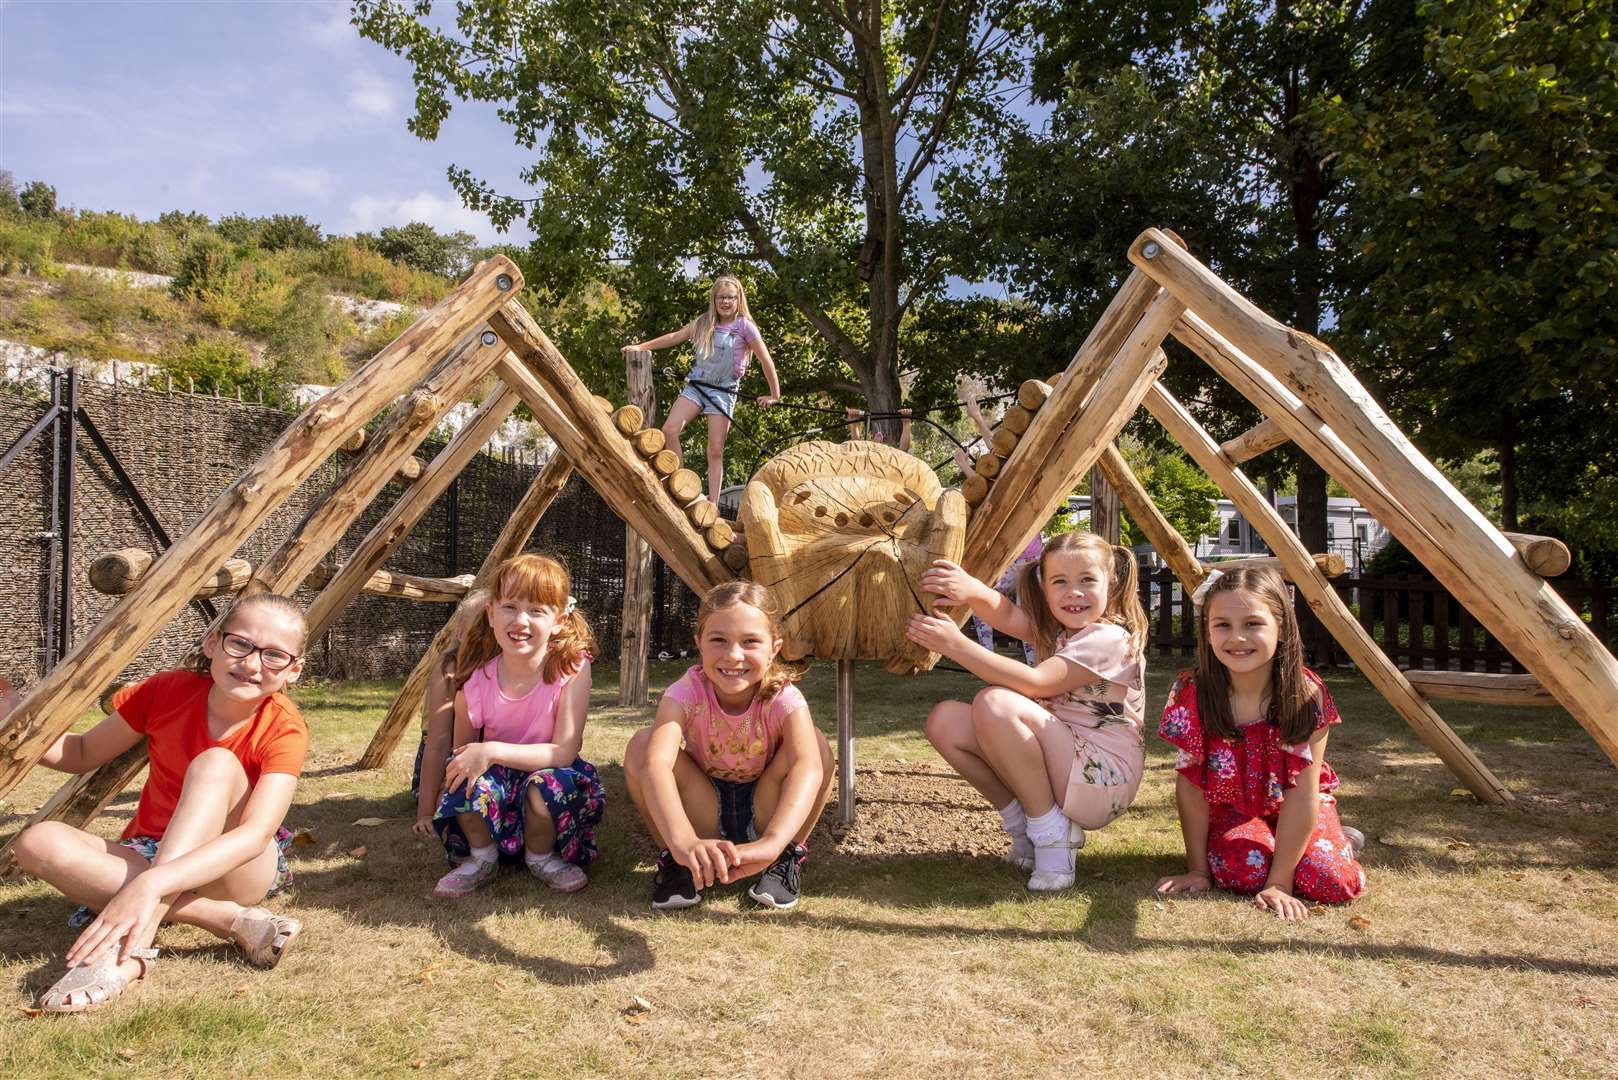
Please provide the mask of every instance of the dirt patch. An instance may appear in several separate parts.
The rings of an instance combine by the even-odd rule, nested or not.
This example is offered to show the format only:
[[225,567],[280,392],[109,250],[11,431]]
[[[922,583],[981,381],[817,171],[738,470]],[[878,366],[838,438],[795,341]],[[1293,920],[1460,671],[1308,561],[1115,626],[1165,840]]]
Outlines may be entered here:
[[1008,845],[998,817],[984,798],[947,767],[892,761],[873,761],[856,768],[856,821],[848,829],[837,825],[835,797],[809,841],[812,848],[842,856],[873,857],[955,854],[999,856]]

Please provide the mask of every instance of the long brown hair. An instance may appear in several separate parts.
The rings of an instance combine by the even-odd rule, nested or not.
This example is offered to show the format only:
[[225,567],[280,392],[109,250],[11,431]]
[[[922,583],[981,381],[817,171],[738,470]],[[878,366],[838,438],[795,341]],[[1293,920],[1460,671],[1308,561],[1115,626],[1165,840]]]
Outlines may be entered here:
[[1276,725],[1287,744],[1305,743],[1314,730],[1314,692],[1304,673],[1301,638],[1287,587],[1281,575],[1269,567],[1237,567],[1222,570],[1204,596],[1197,614],[1197,667],[1195,673],[1198,712],[1204,729],[1230,739],[1241,738],[1230,704],[1231,682],[1229,671],[1215,655],[1210,640],[1207,611],[1213,596],[1224,592],[1249,591],[1262,599],[1278,623],[1277,645],[1270,672],[1270,705],[1265,718]]
[[[489,607],[508,599],[551,606],[560,613],[566,611],[571,589],[571,581],[566,569],[555,560],[542,555],[524,554],[504,561],[494,575],[491,594],[484,608],[485,617],[472,622],[456,655],[454,684],[462,687],[470,675],[500,653],[500,647],[486,614]],[[596,651],[596,641],[581,612],[576,609],[560,617],[549,640],[541,676],[546,683],[554,683],[564,674],[575,670]]]
[[[749,581],[736,580],[714,586],[702,598],[697,615],[696,640],[700,649],[703,630],[708,618],[719,611],[740,605],[752,606],[764,615],[772,639],[780,640],[782,636],[780,608],[772,593],[765,587]],[[807,669],[807,663],[783,661],[777,651],[759,686],[755,699],[761,703],[767,703],[789,684],[801,678]]]
[[485,612],[491,600],[491,593],[486,587],[468,592],[459,602],[449,621],[449,631],[450,637],[439,658],[440,668],[445,678],[451,681],[452,687],[457,685],[455,681],[459,655],[477,624],[486,621]]
[[693,325],[692,340],[693,347],[699,359],[705,359],[711,354],[713,333],[718,321],[715,298],[720,285],[727,284],[734,286],[738,295],[737,309],[733,321],[743,319],[751,320],[745,289],[739,279],[731,275],[723,275],[714,280],[710,288],[710,298],[706,311],[696,319]]
[[[299,638],[298,653],[301,657],[307,645],[307,624],[305,612],[292,598],[280,594],[261,592],[240,596],[234,599],[214,630],[209,634],[224,635],[237,615],[253,607],[269,607],[283,614],[297,626]],[[187,654],[181,664],[183,668],[206,675],[211,673],[211,661],[199,646]]]
[[1119,625],[1127,629],[1131,655],[1138,658],[1144,652],[1148,631],[1148,621],[1139,599],[1136,556],[1129,548],[1112,544],[1098,535],[1086,531],[1060,534],[1046,543],[1037,562],[1024,567],[1018,581],[1018,603],[1036,630],[1035,653],[1041,661],[1054,654],[1056,638],[1066,630],[1049,606],[1042,586],[1046,562],[1052,555],[1065,552],[1088,552],[1101,557],[1109,568],[1107,604],[1099,621]]

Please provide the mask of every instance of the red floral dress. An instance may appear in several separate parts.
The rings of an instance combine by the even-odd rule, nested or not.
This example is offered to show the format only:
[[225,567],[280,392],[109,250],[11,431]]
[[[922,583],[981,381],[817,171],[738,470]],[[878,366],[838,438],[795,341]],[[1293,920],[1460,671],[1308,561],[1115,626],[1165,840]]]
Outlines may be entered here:
[[[1232,740],[1204,731],[1198,712],[1195,680],[1187,674],[1174,683],[1158,729],[1161,736],[1178,749],[1176,770],[1201,788],[1210,807],[1207,862],[1215,886],[1248,895],[1263,890],[1275,849],[1275,830],[1283,796],[1313,759],[1309,743],[1283,744],[1278,727],[1267,719],[1241,727],[1242,738]],[[1328,763],[1320,763],[1320,804],[1312,840],[1294,871],[1293,893],[1300,898],[1327,904],[1353,900],[1365,890],[1365,877],[1342,830],[1333,794],[1340,781]],[[1341,720],[1324,683],[1310,670],[1304,675],[1317,690],[1314,727],[1317,731]]]

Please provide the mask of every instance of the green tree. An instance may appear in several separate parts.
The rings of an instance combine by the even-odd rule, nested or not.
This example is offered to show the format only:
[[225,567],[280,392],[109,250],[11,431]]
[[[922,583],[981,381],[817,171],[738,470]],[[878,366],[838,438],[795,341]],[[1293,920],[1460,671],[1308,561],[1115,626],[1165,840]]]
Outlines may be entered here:
[[470,268],[477,238],[463,231],[442,234],[425,222],[412,222],[402,227],[383,227],[374,240],[374,249],[387,258],[423,271],[457,279]]
[[[1511,529],[1525,516],[1572,524],[1612,495],[1600,479],[1618,473],[1618,451],[1611,438],[1611,410],[1618,391],[1618,55],[1613,6],[1584,0],[1427,0],[1419,5],[1420,74],[1367,98],[1322,100],[1314,119],[1353,193],[1344,215],[1343,242],[1353,257],[1336,303],[1344,325],[1379,362],[1399,413],[1433,453],[1461,459],[1491,449],[1498,465],[1500,521]],[[1594,543],[1602,533],[1592,518],[1585,534]]]
[[[1176,448],[1162,444],[1149,444],[1137,439],[1127,438],[1120,442],[1120,450],[1159,510],[1180,535],[1194,548],[1199,538],[1218,529],[1216,500],[1222,497],[1220,490],[1192,461]],[[1122,541],[1127,547],[1148,542],[1136,524],[1124,510]]]
[[278,214],[262,220],[256,232],[259,247],[271,251],[320,248],[325,242],[324,235],[319,225],[308,221],[303,215],[292,215]]
[[23,213],[34,218],[53,218],[57,210],[57,194],[55,188],[40,180],[33,180],[23,187],[18,197],[19,206]]
[[22,210],[13,174],[8,170],[0,170],[0,214],[9,216],[19,214]]
[[1011,33],[1023,16],[1013,0],[967,0],[953,4],[640,0],[609,5],[460,0],[452,29],[432,15],[431,1],[360,0],[353,9],[360,33],[410,60],[418,92],[411,131],[433,139],[456,100],[496,101],[519,142],[537,154],[520,179],[538,194],[510,197],[462,166],[449,173],[463,200],[503,225],[523,216],[537,235],[538,291],[561,297],[585,282],[610,278],[636,305],[630,321],[637,332],[663,330],[691,316],[698,293],[682,270],[692,265],[704,274],[740,270],[762,295],[766,286],[785,296],[826,345],[822,385],[846,365],[871,409],[887,411],[899,404],[900,322],[917,301],[940,296],[951,269],[944,242],[964,224],[931,208],[931,173],[953,157],[991,155],[996,133],[1011,120],[999,106],[1023,67]]

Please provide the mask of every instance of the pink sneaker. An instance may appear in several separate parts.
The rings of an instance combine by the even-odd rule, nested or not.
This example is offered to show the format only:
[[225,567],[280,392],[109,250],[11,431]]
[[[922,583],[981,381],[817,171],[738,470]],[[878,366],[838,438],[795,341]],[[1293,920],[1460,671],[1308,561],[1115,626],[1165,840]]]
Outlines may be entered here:
[[588,883],[587,875],[581,867],[563,860],[552,853],[542,859],[536,859],[530,856],[527,860],[529,871],[537,878],[556,891],[567,893],[575,892],[584,888]]
[[494,879],[498,871],[498,863],[494,861],[485,862],[473,857],[445,874],[438,882],[434,890],[434,896],[449,898],[458,898],[466,896]]

